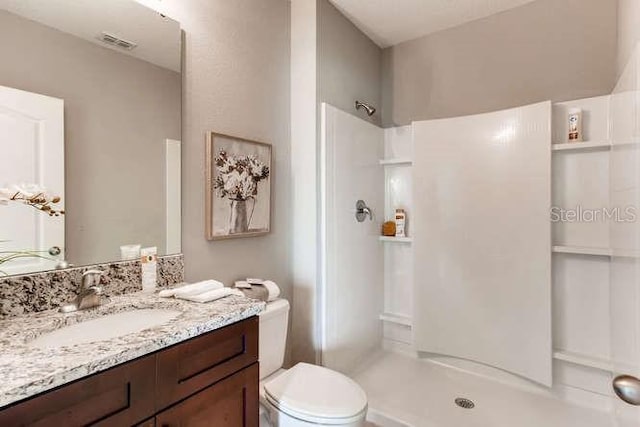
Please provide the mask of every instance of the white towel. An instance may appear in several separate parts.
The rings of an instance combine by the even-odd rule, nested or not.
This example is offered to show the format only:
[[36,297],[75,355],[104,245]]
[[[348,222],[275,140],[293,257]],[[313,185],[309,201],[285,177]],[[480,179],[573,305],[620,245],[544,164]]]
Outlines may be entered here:
[[244,294],[238,290],[226,287],[209,291],[195,295],[189,295],[191,294],[177,296],[175,297],[193,302],[204,303],[220,299],[230,295],[234,295],[243,296]]
[[223,288],[224,286],[222,283],[215,280],[207,280],[171,289],[164,290],[160,291],[158,295],[161,297],[180,297],[196,295],[201,293]]
[[279,287],[275,282],[269,280],[265,280],[262,284],[265,288],[267,288],[269,294],[267,302],[268,301],[272,301],[279,297],[281,291]]

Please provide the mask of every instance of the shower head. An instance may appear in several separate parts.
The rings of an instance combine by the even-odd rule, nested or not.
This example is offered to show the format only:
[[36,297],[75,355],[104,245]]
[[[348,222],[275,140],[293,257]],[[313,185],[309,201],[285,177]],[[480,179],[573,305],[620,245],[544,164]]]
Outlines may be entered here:
[[376,111],[376,109],[372,106],[366,103],[355,100],[355,106],[356,110],[358,110],[362,108],[365,109],[366,112],[368,116],[372,116]]

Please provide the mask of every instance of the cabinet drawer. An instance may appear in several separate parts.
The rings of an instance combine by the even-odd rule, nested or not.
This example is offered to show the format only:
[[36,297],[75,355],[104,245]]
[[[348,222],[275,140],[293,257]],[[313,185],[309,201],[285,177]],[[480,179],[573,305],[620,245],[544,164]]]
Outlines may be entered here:
[[162,409],[205,388],[226,377],[258,361],[258,317],[248,319],[185,342],[157,354],[158,370],[156,400],[158,410]]
[[117,426],[132,425],[144,419],[155,412],[152,396],[155,389],[155,356],[148,356],[78,381],[38,396],[0,411],[0,426],[36,426],[40,427],[61,426],[68,427],[94,425],[105,426]]
[[259,419],[259,394],[258,390],[259,378],[259,368],[257,363],[205,389],[176,405],[157,415],[155,427],[178,427],[182,426],[199,427],[237,427],[241,426],[250,427],[258,427]]

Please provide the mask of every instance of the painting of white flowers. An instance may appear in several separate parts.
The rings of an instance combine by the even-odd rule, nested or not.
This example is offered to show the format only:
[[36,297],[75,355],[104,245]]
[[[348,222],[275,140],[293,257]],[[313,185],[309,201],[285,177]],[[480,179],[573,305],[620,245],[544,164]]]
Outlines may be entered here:
[[207,136],[206,155],[207,160],[206,183],[206,237],[210,240],[258,236],[270,232],[271,170],[271,145],[211,132]]

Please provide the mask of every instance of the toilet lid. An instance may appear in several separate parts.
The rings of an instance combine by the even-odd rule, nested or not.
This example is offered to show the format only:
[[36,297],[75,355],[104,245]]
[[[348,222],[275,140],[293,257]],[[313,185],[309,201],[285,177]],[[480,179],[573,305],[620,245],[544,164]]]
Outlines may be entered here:
[[367,405],[367,397],[361,387],[352,380],[344,375],[323,367],[304,363],[300,363],[264,385],[265,395],[269,402],[282,411],[293,417],[306,421],[323,423],[328,424],[339,423],[362,417]]

